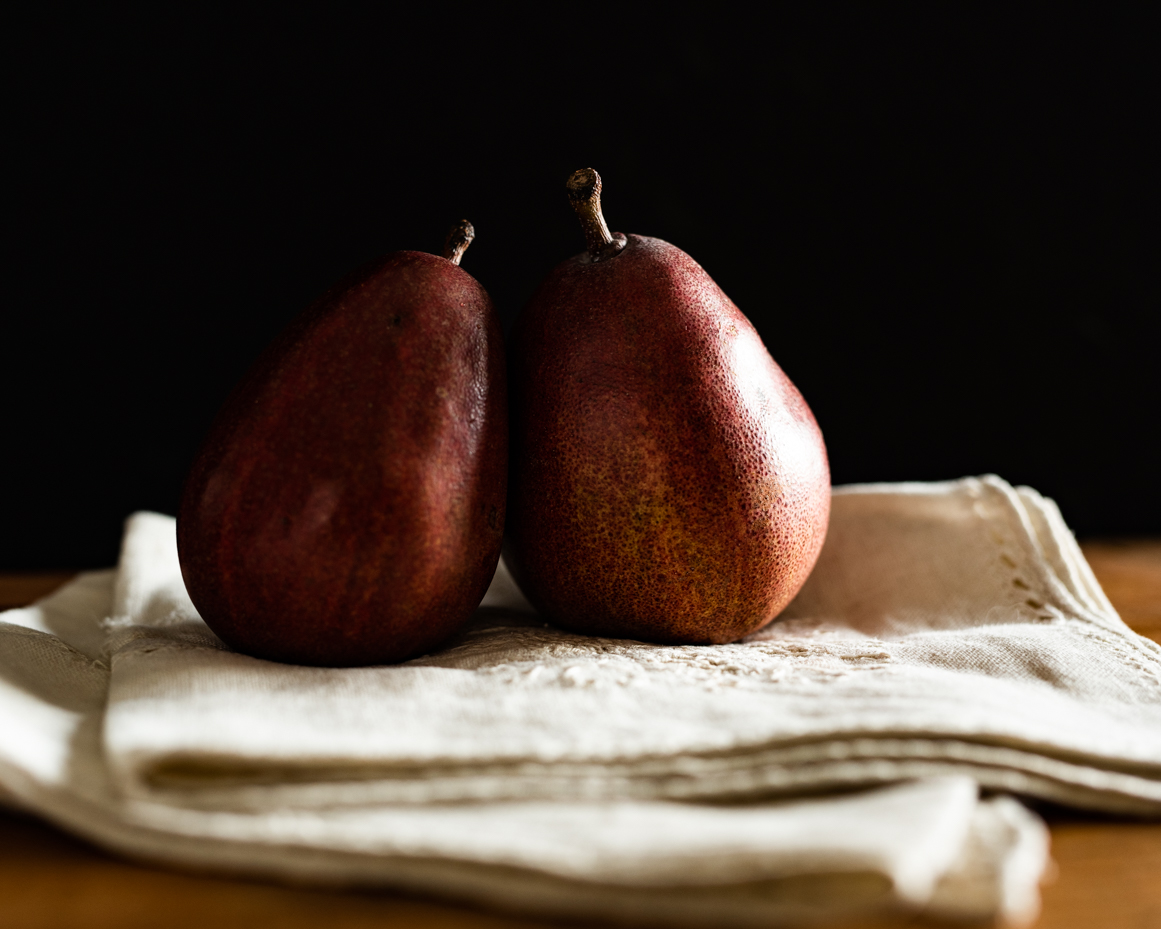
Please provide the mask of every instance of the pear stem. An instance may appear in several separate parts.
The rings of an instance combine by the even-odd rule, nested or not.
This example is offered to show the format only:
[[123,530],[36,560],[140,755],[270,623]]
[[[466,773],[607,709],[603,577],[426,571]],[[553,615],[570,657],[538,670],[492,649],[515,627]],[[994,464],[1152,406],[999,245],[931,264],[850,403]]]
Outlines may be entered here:
[[566,184],[569,200],[581,223],[591,261],[599,261],[617,254],[624,245],[624,237],[611,234],[602,212],[600,198],[602,186],[599,174],[593,168],[584,168],[573,172]]
[[458,266],[464,253],[475,237],[474,227],[467,219],[461,219],[450,230],[445,240],[442,256],[454,264]]

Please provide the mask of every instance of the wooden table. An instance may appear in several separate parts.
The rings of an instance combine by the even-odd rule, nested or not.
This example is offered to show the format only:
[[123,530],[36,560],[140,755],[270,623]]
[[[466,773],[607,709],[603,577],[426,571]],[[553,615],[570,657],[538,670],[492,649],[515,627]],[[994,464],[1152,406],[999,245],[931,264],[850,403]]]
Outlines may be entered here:
[[[336,929],[390,925],[407,929],[513,929],[559,925],[548,921],[522,919],[388,893],[335,892],[176,872],[116,858],[35,820],[0,812],[0,927],[7,929],[56,929],[60,927],[95,929],[187,929],[252,929],[259,924],[276,924],[282,929],[323,926]],[[1161,825],[1048,810],[1058,877],[1044,889],[1044,910],[1036,928],[1161,929]],[[1106,591],[1128,624],[1139,632],[1161,642],[1161,541],[1088,543],[1083,549]],[[20,605],[52,590],[71,575],[0,575],[0,609]],[[859,924],[881,927],[905,925],[901,922]]]

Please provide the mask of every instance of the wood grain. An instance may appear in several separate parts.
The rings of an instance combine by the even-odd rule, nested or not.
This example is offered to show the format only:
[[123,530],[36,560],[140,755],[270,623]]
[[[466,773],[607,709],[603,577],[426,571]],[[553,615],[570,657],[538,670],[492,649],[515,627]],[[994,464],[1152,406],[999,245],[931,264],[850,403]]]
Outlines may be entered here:
[[1161,643],[1161,540],[1088,541],[1081,546],[1084,554],[1106,593],[1126,623],[1137,632]]
[[11,573],[0,573],[0,610],[24,606],[51,593],[75,576],[75,572],[63,572]]
[[[176,872],[113,857],[36,820],[11,813],[0,813],[0,928],[11,929],[144,929],[162,925],[169,929],[251,929],[259,923],[276,923],[282,929],[323,926],[334,929],[392,926],[407,929],[547,929],[562,923],[521,918],[391,893],[346,892],[275,885],[231,878]],[[1036,929],[1161,929],[1161,823],[1130,822],[1051,809],[1044,812],[1052,831],[1057,877],[1044,890],[1044,908]],[[1100,582],[1128,625],[1161,643],[1161,540],[1113,541],[1088,542],[1082,547]],[[55,574],[0,574],[0,608],[21,605],[50,592],[72,575],[63,571]],[[934,926],[927,920],[843,923],[841,929]]]

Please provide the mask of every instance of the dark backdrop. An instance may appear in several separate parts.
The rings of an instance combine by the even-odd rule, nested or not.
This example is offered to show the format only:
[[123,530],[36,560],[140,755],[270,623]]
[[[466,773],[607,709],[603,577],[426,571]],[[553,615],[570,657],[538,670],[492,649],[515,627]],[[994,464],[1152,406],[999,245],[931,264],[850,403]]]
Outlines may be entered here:
[[562,189],[570,170],[591,164],[604,175],[606,213],[613,229],[667,238],[694,256],[754,321],[770,350],[811,403],[827,439],[835,482],[949,478],[991,471],[1054,496],[1079,534],[1161,533],[1158,462],[1156,166],[1143,149],[1157,112],[1146,24],[1105,13],[1064,21],[1059,12],[983,14],[969,7],[893,15],[835,6],[814,21],[759,23],[723,12],[591,5],[568,16],[502,19],[447,8],[417,19],[389,11],[377,19],[183,14],[155,18],[50,12],[12,24],[7,113],[9,255],[3,335],[0,569],[99,566],[114,562],[122,518],[139,507],[174,513],[185,471],[219,404],[259,350],[300,309],[343,273],[389,249],[438,250],[449,222],[466,215],[479,233],[463,265],[487,287],[508,326],[544,273],[584,245]]

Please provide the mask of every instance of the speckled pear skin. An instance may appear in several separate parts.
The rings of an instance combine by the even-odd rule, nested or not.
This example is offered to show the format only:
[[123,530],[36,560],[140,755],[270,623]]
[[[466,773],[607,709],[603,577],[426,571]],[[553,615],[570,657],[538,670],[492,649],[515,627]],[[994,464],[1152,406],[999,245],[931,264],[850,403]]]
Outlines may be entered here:
[[499,558],[506,501],[507,417],[502,331],[487,293],[472,276],[444,258],[416,251],[390,254],[342,282],[299,316],[262,355],[222,408],[187,478],[177,522],[179,558],[188,593],[206,622],[230,646],[251,656],[292,663],[338,667],[398,662],[438,647],[468,620],[487,588]]
[[803,397],[770,356],[751,323],[691,257],[663,240],[631,235],[617,256],[594,263],[586,252],[561,264],[546,278],[516,323],[510,343],[511,444],[506,559],[525,595],[552,623],[577,632],[665,643],[709,644],[731,642],[770,623],[798,592],[817,560],[826,533],[830,502],[829,468],[821,432]]

